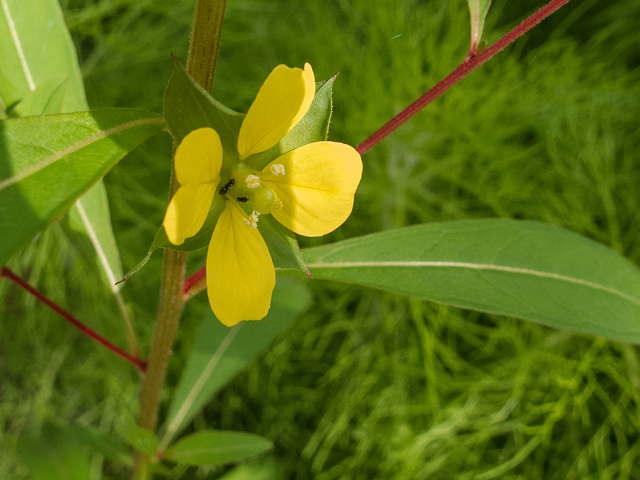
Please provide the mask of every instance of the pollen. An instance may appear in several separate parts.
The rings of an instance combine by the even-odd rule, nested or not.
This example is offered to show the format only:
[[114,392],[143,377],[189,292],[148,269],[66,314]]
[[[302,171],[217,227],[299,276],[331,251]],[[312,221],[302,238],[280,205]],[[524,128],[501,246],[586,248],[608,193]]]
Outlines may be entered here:
[[253,189],[258,188],[260,185],[260,178],[255,175],[251,174],[246,177],[245,181],[248,188]]
[[273,175],[277,176],[281,176],[285,175],[285,170],[284,165],[280,164],[274,164],[270,165],[270,170]]
[[257,224],[259,219],[260,213],[254,210],[249,218],[243,217],[243,221],[246,226],[249,226],[253,228],[257,228]]

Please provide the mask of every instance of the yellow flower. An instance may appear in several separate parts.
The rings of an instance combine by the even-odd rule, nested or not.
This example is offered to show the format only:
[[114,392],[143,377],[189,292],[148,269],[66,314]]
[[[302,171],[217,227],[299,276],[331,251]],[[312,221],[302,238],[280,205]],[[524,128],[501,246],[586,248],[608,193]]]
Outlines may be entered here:
[[178,246],[202,228],[215,196],[220,195],[227,201],[214,229],[207,253],[207,286],[210,305],[217,318],[225,325],[232,326],[243,320],[260,320],[268,313],[275,281],[275,269],[266,244],[257,228],[260,215],[271,214],[288,229],[305,236],[322,236],[334,230],[344,222],[352,211],[354,195],[361,178],[362,164],[359,154],[349,145],[325,141],[308,144],[284,154],[260,170],[253,169],[245,159],[254,154],[264,152],[278,143],[307,113],[315,94],[315,80],[311,66],[307,63],[303,69],[278,65],[266,79],[242,123],[237,143],[238,159],[231,167],[229,174],[221,178],[223,151],[218,132],[208,127],[190,132],[181,142],[175,156],[175,173],[180,186],[170,202],[162,224],[170,242]]

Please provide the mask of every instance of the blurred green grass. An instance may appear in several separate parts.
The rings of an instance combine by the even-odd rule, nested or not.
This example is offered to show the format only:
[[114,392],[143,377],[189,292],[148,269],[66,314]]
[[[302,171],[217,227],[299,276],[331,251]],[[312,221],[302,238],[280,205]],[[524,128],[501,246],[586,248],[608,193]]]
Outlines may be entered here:
[[[517,320],[464,311],[350,286],[311,281],[315,302],[258,362],[236,380],[195,420],[196,426],[253,431],[274,440],[278,479],[570,479],[640,478],[640,386],[638,347],[551,329]],[[638,263],[640,258],[639,176],[640,41],[636,33],[640,1],[573,2],[459,84],[363,157],[364,173],[353,216],[340,230],[321,240],[300,239],[306,246],[415,223],[477,217],[525,218],[559,224],[610,246]],[[268,73],[278,63],[300,66],[308,60],[321,80],[340,71],[335,88],[331,138],[355,145],[449,72],[465,57],[468,41],[466,2],[369,0],[295,1],[238,0],[228,4],[213,92],[217,99],[243,112]],[[122,417],[135,417],[138,380],[132,368],[96,346],[42,306],[3,281],[0,285],[0,309],[5,313],[0,342],[0,478],[29,478],[13,452],[18,434],[49,419],[96,425],[108,432]],[[169,51],[184,60],[193,8],[191,1],[63,0],[64,14],[79,51],[90,106],[134,106],[160,112],[162,95],[172,67]],[[10,264],[36,286],[99,331],[124,345],[115,303],[103,286],[89,254],[78,250],[61,222],[48,230]],[[134,266],[145,253],[165,211],[171,142],[166,134],[146,143],[106,176],[114,227],[125,271]],[[155,255],[144,270],[130,279],[123,290],[147,350],[157,301],[161,255]],[[188,303],[166,383],[175,386],[207,300],[202,294]],[[495,1],[484,33],[491,43],[542,3]],[[183,478],[216,478],[227,469],[175,470]],[[106,465],[104,478],[127,478],[116,466]],[[203,265],[202,253],[190,257],[190,272]]]

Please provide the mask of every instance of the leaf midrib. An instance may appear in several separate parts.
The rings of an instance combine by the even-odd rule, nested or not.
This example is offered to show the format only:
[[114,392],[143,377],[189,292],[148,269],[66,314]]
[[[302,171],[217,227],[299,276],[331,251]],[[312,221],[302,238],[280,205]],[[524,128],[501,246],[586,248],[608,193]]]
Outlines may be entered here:
[[144,118],[118,125],[98,132],[92,136],[79,141],[72,145],[53,154],[39,162],[31,166],[0,182],[0,191],[32,175],[77,151],[97,141],[128,129],[143,125],[157,123],[163,123],[163,118]]
[[21,65],[24,74],[29,88],[32,92],[36,90],[36,86],[33,79],[19,38],[6,0],[0,0],[7,22],[16,52],[19,58]]
[[464,268],[476,270],[485,270],[498,271],[526,275],[530,275],[542,278],[548,278],[584,286],[612,294],[640,306],[640,300],[616,289],[590,281],[559,274],[517,267],[512,267],[504,265],[487,264],[463,262],[439,261],[380,261],[376,262],[368,261],[366,262],[317,262],[308,264],[313,273],[314,268],[322,269],[355,268],[387,267],[394,268],[421,268],[425,267],[436,268]]

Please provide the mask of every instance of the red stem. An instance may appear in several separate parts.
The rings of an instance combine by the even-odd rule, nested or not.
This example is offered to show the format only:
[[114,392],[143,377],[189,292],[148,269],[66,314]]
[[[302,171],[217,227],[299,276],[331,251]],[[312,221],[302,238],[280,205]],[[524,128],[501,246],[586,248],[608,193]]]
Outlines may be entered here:
[[406,108],[359,145],[355,149],[362,155],[426,106],[440,96],[474,70],[483,64],[519,37],[570,1],[571,0],[552,0],[517,26],[496,42],[483,51],[474,56],[468,58],[450,74]]
[[197,284],[205,277],[206,273],[206,267],[207,266],[203,267],[194,274],[186,279],[183,285],[183,294],[188,295],[192,287]]
[[31,294],[43,303],[56,312],[84,333],[138,368],[142,372],[146,371],[147,362],[133,356],[107,340],[96,332],[85,325],[68,312],[60,307],[26,282],[7,267],[1,267],[0,276],[10,280]]

